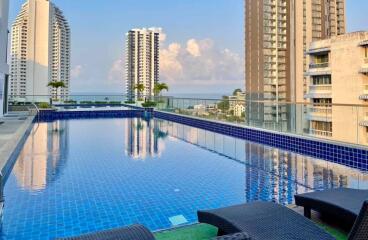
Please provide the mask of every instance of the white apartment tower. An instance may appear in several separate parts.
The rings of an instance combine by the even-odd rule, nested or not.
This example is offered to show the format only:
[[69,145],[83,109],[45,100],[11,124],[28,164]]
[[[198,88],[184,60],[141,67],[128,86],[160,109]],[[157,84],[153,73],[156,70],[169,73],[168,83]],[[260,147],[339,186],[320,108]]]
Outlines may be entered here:
[[7,104],[6,103],[6,97],[7,83],[9,67],[7,63],[8,36],[8,19],[9,5],[9,1],[7,0],[1,0],[0,3],[0,118],[2,117]]
[[[135,100],[149,97],[154,95],[154,86],[159,80],[159,29],[152,28],[148,29],[142,28],[144,29],[133,29],[126,33],[126,93],[129,100]],[[140,92],[134,87],[138,84],[143,84],[145,88],[143,92]]]
[[[45,101],[49,95],[59,98],[65,98],[69,95],[70,77],[70,29],[68,23],[61,10],[48,0],[29,0],[23,4],[21,10],[12,26],[11,47],[11,68],[10,95],[14,98],[24,98],[27,96],[34,96],[35,101]],[[60,88],[57,90],[47,87],[48,83],[54,81],[63,81],[67,88]]]

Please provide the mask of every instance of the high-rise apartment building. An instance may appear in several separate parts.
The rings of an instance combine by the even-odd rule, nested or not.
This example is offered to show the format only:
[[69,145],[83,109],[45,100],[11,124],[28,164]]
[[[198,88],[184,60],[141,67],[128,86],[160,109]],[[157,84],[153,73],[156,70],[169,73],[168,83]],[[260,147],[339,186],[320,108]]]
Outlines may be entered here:
[[[135,100],[149,97],[154,95],[154,86],[159,80],[159,29],[149,28],[151,29],[131,29],[126,35],[126,93],[129,100]],[[134,87],[142,83],[144,87],[144,91],[139,91]]]
[[[10,94],[15,98],[21,98],[34,95],[37,101],[47,100],[49,95],[59,98],[65,98],[69,95],[70,77],[70,29],[68,23],[61,10],[48,0],[29,0],[23,4],[21,10],[12,26],[11,47],[11,69]],[[49,82],[57,82],[62,81],[67,86],[64,88],[59,88],[57,91],[47,86]]]
[[290,116],[294,110],[288,104],[278,104],[262,103],[272,101],[279,102],[298,101],[302,102],[304,94],[307,88],[304,73],[307,69],[308,58],[304,56],[311,41],[345,33],[345,0],[245,0],[246,64],[246,83],[247,99],[260,102],[248,104],[248,121],[251,125],[269,128],[291,128]]
[[[308,124],[309,133],[314,136],[333,140],[359,144],[368,145],[368,48],[368,32],[357,32],[334,37],[330,39],[322,40],[311,43],[308,53],[310,62],[308,71],[306,75],[309,83],[308,92],[305,97],[310,100],[306,117]],[[350,106],[354,104],[357,106]]]
[[0,3],[0,117],[2,117],[4,112],[6,109],[7,84],[8,80],[9,67],[7,63],[8,36],[8,19],[9,5],[9,1],[7,0],[1,0]]

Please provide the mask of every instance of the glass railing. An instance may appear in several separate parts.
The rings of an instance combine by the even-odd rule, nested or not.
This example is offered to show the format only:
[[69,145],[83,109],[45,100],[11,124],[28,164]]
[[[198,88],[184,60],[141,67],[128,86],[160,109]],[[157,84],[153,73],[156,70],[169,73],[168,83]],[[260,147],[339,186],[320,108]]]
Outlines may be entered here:
[[278,132],[294,134],[353,144],[368,146],[368,106],[362,105],[330,104],[295,103],[266,101],[247,101],[239,99],[199,99],[187,98],[161,97],[157,102],[156,109],[173,113],[214,120],[274,131]]
[[156,110],[234,124],[285,133],[294,134],[358,145],[368,146],[368,106],[362,105],[294,103],[284,102],[262,101],[246,101],[240,98],[234,97],[218,99],[181,98],[165,96],[151,97],[141,97],[133,102],[132,97],[128,97],[124,95],[69,95],[51,99],[50,96],[9,96],[9,102],[8,111],[28,111],[33,108],[33,102],[41,108],[46,108],[51,106],[59,109],[72,108],[89,108],[126,106],[128,105],[135,106],[154,107]]

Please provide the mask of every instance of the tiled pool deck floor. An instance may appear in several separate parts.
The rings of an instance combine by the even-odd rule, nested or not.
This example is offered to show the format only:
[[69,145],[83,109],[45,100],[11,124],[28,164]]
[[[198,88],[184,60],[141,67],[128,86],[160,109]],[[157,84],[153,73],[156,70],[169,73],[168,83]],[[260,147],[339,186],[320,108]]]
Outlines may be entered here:
[[0,118],[0,122],[3,122],[0,125],[0,171],[2,171],[4,167],[7,163],[9,159],[14,152],[18,144],[22,139],[32,123],[34,116],[28,116],[28,113],[16,113],[14,114],[10,114],[6,117]]

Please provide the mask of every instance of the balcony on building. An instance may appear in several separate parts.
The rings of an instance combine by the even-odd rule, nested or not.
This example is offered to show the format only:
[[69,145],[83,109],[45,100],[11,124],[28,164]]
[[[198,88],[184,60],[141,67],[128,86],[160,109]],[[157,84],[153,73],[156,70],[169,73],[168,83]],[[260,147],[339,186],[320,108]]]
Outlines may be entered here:
[[330,105],[311,105],[307,107],[307,110],[306,119],[310,121],[328,122],[332,122],[332,106]]
[[364,59],[362,67],[359,72],[360,72],[361,74],[368,75],[368,40],[364,40],[366,41],[362,41],[359,45],[360,46],[363,48],[364,54]]
[[306,73],[305,75],[308,76],[323,75],[327,75],[331,74],[330,65],[330,54],[331,48],[330,50],[329,42],[323,41],[318,41],[320,42],[315,42],[311,44],[311,47],[307,53],[310,57],[309,69]]
[[332,129],[332,122],[322,121],[317,120],[313,120],[310,122],[310,126],[309,133],[311,135],[317,136],[321,138],[330,138],[333,136]]
[[365,85],[364,87],[363,94],[359,96],[360,101],[361,100],[368,101],[368,85]]

